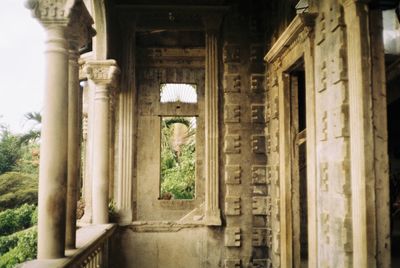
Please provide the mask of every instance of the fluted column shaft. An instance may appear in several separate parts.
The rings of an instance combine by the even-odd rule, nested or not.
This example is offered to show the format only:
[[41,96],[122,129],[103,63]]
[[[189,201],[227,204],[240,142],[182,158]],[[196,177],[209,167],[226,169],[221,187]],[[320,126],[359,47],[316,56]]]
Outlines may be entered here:
[[47,32],[46,51],[46,72],[45,95],[42,128],[41,133],[39,187],[38,222],[38,259],[49,259],[64,257],[65,242],[66,192],[67,158],[67,144],[65,141],[68,131],[68,54],[66,36],[66,26],[53,25],[46,28]]
[[205,84],[206,88],[205,93],[205,138],[206,142],[205,151],[206,186],[205,199],[205,208],[206,224],[211,225],[220,225],[221,223],[219,203],[219,164],[218,141],[219,137],[218,114],[218,39],[217,35],[221,19],[217,16],[209,16],[204,18],[204,22],[206,27],[206,55],[205,78]]

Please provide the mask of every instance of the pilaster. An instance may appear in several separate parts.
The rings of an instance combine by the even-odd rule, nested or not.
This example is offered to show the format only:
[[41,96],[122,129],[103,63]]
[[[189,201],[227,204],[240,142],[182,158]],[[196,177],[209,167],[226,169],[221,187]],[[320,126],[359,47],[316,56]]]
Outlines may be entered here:
[[221,16],[218,14],[211,14],[203,17],[206,31],[206,45],[205,88],[205,173],[206,177],[205,208],[205,223],[208,225],[221,225],[221,214],[219,204],[219,152],[218,147],[219,135],[218,112],[218,93],[219,89],[218,84],[218,34],[221,21]]

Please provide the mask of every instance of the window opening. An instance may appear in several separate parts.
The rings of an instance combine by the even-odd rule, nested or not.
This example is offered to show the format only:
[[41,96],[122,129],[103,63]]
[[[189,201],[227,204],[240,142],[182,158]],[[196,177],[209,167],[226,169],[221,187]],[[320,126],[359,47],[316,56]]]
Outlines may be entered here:
[[163,103],[179,102],[184,103],[197,103],[197,88],[195,84],[175,83],[163,83],[160,87],[160,102]]
[[196,117],[166,116],[161,118],[161,154],[160,159],[161,163],[160,180],[160,199],[194,199],[195,195],[196,167],[195,163],[196,161]]

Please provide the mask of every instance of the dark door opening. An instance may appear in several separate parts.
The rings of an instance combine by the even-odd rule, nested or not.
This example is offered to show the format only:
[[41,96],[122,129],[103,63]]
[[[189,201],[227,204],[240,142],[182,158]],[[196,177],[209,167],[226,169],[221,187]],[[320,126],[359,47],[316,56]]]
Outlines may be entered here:
[[290,73],[291,105],[291,120],[292,160],[292,168],[293,224],[293,253],[294,267],[304,267],[308,267],[308,220],[307,205],[307,168],[306,131],[306,89],[304,65],[301,61]]

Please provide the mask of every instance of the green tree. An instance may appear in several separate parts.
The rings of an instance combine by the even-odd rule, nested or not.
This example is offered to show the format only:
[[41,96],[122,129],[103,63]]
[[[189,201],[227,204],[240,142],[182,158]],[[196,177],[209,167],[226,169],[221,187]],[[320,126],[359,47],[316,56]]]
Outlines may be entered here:
[[21,147],[20,140],[18,136],[12,134],[7,127],[1,126],[0,139],[0,174],[13,170],[16,165],[18,160],[21,156]]

